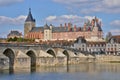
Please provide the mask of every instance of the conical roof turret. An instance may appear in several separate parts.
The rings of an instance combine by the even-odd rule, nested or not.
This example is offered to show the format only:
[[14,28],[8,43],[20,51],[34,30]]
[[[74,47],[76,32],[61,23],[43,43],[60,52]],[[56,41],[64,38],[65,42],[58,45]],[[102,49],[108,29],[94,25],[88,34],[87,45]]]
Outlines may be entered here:
[[30,22],[28,21],[35,22],[35,18],[34,20],[31,13],[31,8],[29,8],[29,13],[25,21],[26,22]]

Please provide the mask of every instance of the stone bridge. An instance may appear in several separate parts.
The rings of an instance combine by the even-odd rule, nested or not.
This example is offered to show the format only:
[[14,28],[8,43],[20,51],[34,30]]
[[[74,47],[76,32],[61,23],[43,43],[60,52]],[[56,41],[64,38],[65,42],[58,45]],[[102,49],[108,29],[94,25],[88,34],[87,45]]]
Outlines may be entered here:
[[40,66],[49,66],[62,65],[73,64],[77,64],[84,61],[84,62],[89,61],[87,62],[92,61],[95,59],[93,56],[86,56],[83,54],[79,52],[76,53],[76,52],[63,48],[50,46],[46,45],[32,44],[19,44],[5,43],[7,44],[0,43],[0,69],[11,69],[9,70],[20,68],[28,68],[33,69]]

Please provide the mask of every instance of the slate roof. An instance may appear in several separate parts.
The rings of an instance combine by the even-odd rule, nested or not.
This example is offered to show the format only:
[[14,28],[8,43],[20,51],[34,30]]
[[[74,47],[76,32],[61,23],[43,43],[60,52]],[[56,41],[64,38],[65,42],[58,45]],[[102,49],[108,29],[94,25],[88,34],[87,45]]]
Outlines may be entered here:
[[112,36],[109,41],[112,39],[116,40],[115,41],[115,42],[120,43],[120,35],[114,35],[116,36]]
[[41,32],[39,31],[44,32],[44,27],[40,26],[42,27],[33,27],[30,32]]
[[66,27],[53,27],[52,30],[52,32],[67,32],[68,31],[68,27],[64,28]]
[[105,42],[100,42],[99,40],[99,42],[87,41],[87,44],[100,44],[98,45],[103,44],[103,45],[107,43]]
[[31,9],[29,9],[29,13],[25,21],[26,22],[30,22],[28,21],[35,22],[35,18],[34,20],[31,13]]
[[14,36],[14,35],[18,36],[22,36],[22,34],[20,32],[16,31],[12,31],[7,35],[10,36]]
[[47,24],[47,22],[44,26],[44,29],[50,29],[50,28]]
[[97,23],[98,31],[102,31],[102,29],[99,23],[98,25]]
[[[69,31],[68,26],[64,27],[65,26],[61,27],[54,27],[54,25],[53,27],[51,23],[50,26],[46,25],[48,24],[46,23],[45,25],[40,27],[36,27],[32,28],[33,29],[29,32],[41,32],[39,31],[44,32],[44,29],[50,29],[50,27],[51,25],[52,27],[52,32],[74,32],[74,27],[71,27]],[[89,22],[87,23],[86,24],[86,31],[92,31],[94,27],[92,26],[90,22]],[[94,19],[95,23],[95,27],[98,27],[98,31],[102,31],[102,29],[100,23],[97,23],[96,18]],[[76,32],[79,31],[84,31],[83,28],[85,27],[76,27]],[[31,18],[30,17],[31,21],[33,19],[30,11],[29,10],[28,21],[30,16]]]
[[[48,26],[41,26],[39,27],[33,27],[30,32],[41,32],[39,31],[44,32],[44,29],[50,29],[50,27]],[[52,27],[52,32],[69,32],[68,29],[68,27]],[[80,27],[78,27],[77,26],[76,31],[82,31],[84,29]],[[70,32],[74,32],[74,28],[72,28],[71,27]],[[80,29],[82,30],[79,30]]]

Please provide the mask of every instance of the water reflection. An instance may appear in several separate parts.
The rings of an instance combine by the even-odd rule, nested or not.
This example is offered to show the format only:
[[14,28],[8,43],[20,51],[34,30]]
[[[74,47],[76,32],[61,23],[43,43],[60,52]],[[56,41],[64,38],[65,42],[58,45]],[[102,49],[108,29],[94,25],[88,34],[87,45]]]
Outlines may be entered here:
[[12,68],[9,69],[9,74],[14,74],[14,69]]
[[82,63],[78,65],[74,65],[60,66],[53,66],[39,67],[35,70],[38,72],[67,72],[71,73],[76,72],[82,72],[93,73],[108,72],[120,72],[120,64],[118,63],[104,63],[100,64],[94,63]]
[[73,65],[59,66],[45,66],[41,67],[33,68],[29,70],[30,69],[18,69],[12,70],[14,69],[6,70],[0,70],[0,74],[8,73],[9,74],[23,73],[26,72],[30,73],[31,71],[31,73],[42,72],[58,72],[62,73],[60,72],[64,73],[62,72],[67,73],[65,72],[69,73],[82,72],[87,73],[91,73],[89,74],[94,73],[92,74],[104,72],[115,73],[120,73],[120,63],[104,63],[100,64],[96,63],[82,63],[78,65]]
[[37,72],[36,71],[36,67],[31,67],[31,68],[30,72],[33,73]]

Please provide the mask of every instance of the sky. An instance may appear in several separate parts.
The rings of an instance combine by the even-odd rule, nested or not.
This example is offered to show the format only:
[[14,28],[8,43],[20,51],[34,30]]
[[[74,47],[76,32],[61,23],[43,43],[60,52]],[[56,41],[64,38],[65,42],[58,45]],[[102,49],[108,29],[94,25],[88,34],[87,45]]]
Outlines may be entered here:
[[29,11],[29,8],[31,8],[31,11],[33,16],[36,21],[36,25],[37,27],[45,25],[46,23],[48,24],[52,24],[56,26],[59,26],[59,24],[63,24],[66,22],[70,22],[75,25],[79,26],[83,26],[83,23],[86,22],[86,19],[93,19],[95,16],[100,19],[101,22],[102,20],[102,28],[104,33],[104,37],[108,32],[110,32],[114,35],[120,35],[120,0],[0,0],[0,38],[6,38],[7,34],[10,33],[11,30],[17,30],[23,33],[24,31],[24,22]]

